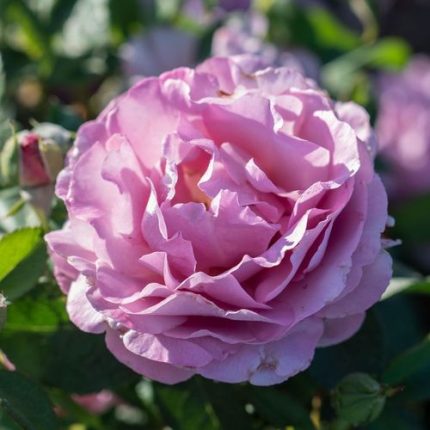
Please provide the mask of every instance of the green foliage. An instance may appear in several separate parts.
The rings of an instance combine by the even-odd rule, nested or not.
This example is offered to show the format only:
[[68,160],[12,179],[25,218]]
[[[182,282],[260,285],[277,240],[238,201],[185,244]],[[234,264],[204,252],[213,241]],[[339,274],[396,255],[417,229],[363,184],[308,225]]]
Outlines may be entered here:
[[68,321],[67,315],[64,308],[64,298],[59,298],[46,300],[40,299],[36,300],[31,297],[26,297],[21,300],[10,307],[6,328],[6,333],[8,330],[11,334],[26,333],[51,333],[55,331]]
[[393,216],[395,216],[396,222],[395,231],[401,239],[408,242],[419,243],[428,242],[430,239],[430,230],[428,227],[428,215],[430,212],[430,195],[423,195],[408,201],[407,204],[396,207],[393,208]]
[[335,388],[332,394],[332,402],[338,418],[342,421],[355,426],[367,424],[375,420],[381,413],[384,407],[386,399],[386,395],[382,386],[376,381],[368,375],[364,373],[351,373],[340,381]]
[[[11,361],[24,373],[50,387],[58,388],[68,393],[87,394],[97,392],[103,389],[114,389],[128,383],[138,380],[137,376],[117,361],[107,350],[102,337],[83,333],[61,323],[63,318],[58,303],[57,307],[40,306],[36,309],[32,320],[23,318],[13,313],[13,305],[11,306],[12,322],[8,321],[0,337],[2,348]],[[27,354],[30,347],[32,354]],[[50,319],[43,320],[44,316]]]
[[52,406],[47,396],[40,387],[18,373],[0,370],[0,414],[5,414],[23,430],[57,430],[60,428],[56,417],[52,409]]
[[51,46],[49,42],[48,34],[44,28],[36,15],[24,0],[15,0],[9,2],[9,7],[5,10],[11,20],[18,23],[19,27],[22,32],[22,48],[26,55],[35,60],[38,60],[41,73],[46,74],[50,73],[52,69],[53,54],[51,50]]
[[[287,390],[265,387],[263,388],[252,387],[249,391],[249,402],[255,407],[256,413],[260,415],[265,420],[280,428],[291,426],[305,430],[314,428],[310,419],[310,400],[303,402],[303,398],[297,398],[296,394],[298,390],[294,390],[295,396]],[[307,380],[305,384],[310,384],[311,380]]]
[[42,238],[42,230],[38,228],[24,228],[5,235],[0,240],[0,254],[2,257],[0,263],[0,281],[5,279],[5,277],[9,274],[35,250],[40,245]]
[[[363,326],[359,332],[349,340],[338,345],[317,350],[317,352],[310,369],[311,374],[320,384],[328,389],[333,388],[340,379],[353,372],[365,372],[374,375],[379,375],[383,372],[384,359],[383,340],[384,336],[380,320],[376,312],[370,311]],[[332,366],[335,361],[336,366]]]
[[19,188],[17,187],[5,188],[7,189],[0,190],[0,233],[13,232],[19,229],[29,227],[27,226],[36,227],[40,225],[40,221],[35,210],[26,201],[23,197]]
[[397,384],[403,382],[410,376],[429,366],[430,360],[430,338],[426,337],[421,343],[405,351],[393,360],[384,371],[383,378],[386,383],[393,384]]
[[403,40],[392,38],[385,38],[371,44],[360,46],[326,64],[323,68],[321,72],[323,82],[326,88],[334,94],[337,98],[346,99],[351,95],[358,81],[361,77],[363,68],[376,69],[382,69],[390,71],[400,70],[406,65],[410,54],[408,46]]
[[47,257],[46,246],[44,243],[40,242],[27,257],[22,260],[13,271],[0,281],[0,289],[9,300],[15,300],[29,291],[36,286],[39,278],[45,272],[47,264]]
[[208,402],[204,391],[193,381],[193,385],[187,384],[185,386],[167,387],[157,385],[155,388],[156,401],[167,421],[171,427],[180,430],[185,430],[191,428],[204,428],[210,430],[217,430],[221,429],[221,424],[210,403]]
[[269,11],[269,16],[273,25],[270,27],[271,35],[271,39],[280,44],[287,42],[293,45],[305,46],[317,54],[325,62],[336,57],[339,54],[347,52],[360,46],[360,37],[337,19],[324,8],[318,7],[314,7],[304,8],[294,2],[284,1],[277,1]]

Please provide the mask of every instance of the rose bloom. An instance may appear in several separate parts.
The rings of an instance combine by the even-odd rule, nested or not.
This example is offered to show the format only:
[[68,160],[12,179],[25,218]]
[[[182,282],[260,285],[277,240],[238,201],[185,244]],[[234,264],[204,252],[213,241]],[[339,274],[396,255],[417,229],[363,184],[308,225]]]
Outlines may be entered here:
[[259,385],[278,384],[308,367],[318,346],[332,345],[349,337],[359,329],[367,309],[378,300],[390,280],[391,260],[380,244],[387,217],[386,193],[373,169],[367,113],[354,104],[335,104],[312,82],[290,68],[261,68],[258,58],[240,57],[212,58],[195,69],[182,68],[140,82],[109,105],[96,120],[82,126],[65,169],[57,180],[57,195],[65,201],[70,219],[62,230],[46,235],[60,286],[67,295],[67,309],[72,321],[85,332],[105,333],[107,347],[122,362],[139,373],[164,383],[177,383],[198,374],[208,378],[232,383],[247,381]]
[[376,129],[380,143],[381,157],[386,163],[384,177],[389,192],[396,198],[403,198],[423,193],[430,192],[430,69],[430,58],[423,56],[413,58],[405,71],[399,74],[383,75],[379,82],[379,112]]

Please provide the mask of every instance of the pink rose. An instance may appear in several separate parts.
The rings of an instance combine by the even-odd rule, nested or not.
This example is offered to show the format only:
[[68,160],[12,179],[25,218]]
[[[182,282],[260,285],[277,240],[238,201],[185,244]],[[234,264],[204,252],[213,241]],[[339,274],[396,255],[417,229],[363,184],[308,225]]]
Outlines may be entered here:
[[356,105],[336,105],[310,81],[288,68],[261,68],[258,59],[251,57],[211,58],[194,70],[185,68],[170,71],[157,78],[146,78],[111,103],[97,119],[81,127],[67,166],[57,181],[57,194],[67,205],[69,220],[64,229],[46,235],[60,286],[68,296],[67,307],[71,320],[85,332],[105,333],[107,346],[120,361],[145,376],[167,383],[177,383],[198,374],[215,380],[269,385],[283,381],[308,367],[316,347],[334,344],[351,336],[360,327],[366,310],[378,300],[390,280],[391,260],[380,244],[387,217],[386,193],[374,170],[371,149],[363,139],[363,123],[368,121],[366,113]]
[[82,395],[78,395],[76,394],[72,395],[73,400],[79,405],[90,412],[96,414],[102,414],[106,412],[113,407],[118,405],[122,402],[114,393],[108,390],[103,390],[97,393]]
[[395,75],[386,75],[381,78],[379,88],[379,112],[376,129],[380,144],[381,156],[387,165],[384,177],[389,191],[393,196],[401,198],[430,191],[430,84],[430,58],[422,56],[414,58],[403,73]]

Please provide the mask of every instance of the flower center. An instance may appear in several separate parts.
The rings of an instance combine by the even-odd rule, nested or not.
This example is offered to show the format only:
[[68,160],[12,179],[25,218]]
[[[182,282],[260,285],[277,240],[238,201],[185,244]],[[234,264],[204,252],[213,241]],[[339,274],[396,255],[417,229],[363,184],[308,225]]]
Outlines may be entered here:
[[189,166],[181,166],[182,176],[185,185],[190,195],[190,200],[194,202],[203,203],[207,209],[210,205],[212,200],[213,199],[208,196],[199,188],[198,183],[202,176],[201,171],[195,170]]

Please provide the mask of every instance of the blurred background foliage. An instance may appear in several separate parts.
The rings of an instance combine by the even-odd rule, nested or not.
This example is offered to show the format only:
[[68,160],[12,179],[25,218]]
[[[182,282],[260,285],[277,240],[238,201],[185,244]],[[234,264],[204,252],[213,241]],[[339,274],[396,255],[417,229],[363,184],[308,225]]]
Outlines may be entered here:
[[[430,192],[392,204],[391,211],[398,221],[388,236],[402,239],[403,245],[394,248],[395,276],[383,300],[371,310],[360,332],[342,345],[319,350],[310,369],[283,384],[266,388],[215,383],[198,378],[175,386],[166,386],[140,378],[111,357],[100,337],[79,332],[68,321],[63,298],[51,273],[42,237],[44,230],[61,226],[65,219],[64,207],[56,200],[49,213],[41,214],[13,177],[17,162],[13,144],[5,144],[15,131],[31,128],[38,122],[52,122],[74,132],[85,121],[95,117],[113,97],[126,89],[137,76],[181,65],[194,65],[213,53],[213,36],[226,22],[245,13],[225,1],[143,0],[0,0],[0,142],[2,148],[0,202],[0,291],[9,302],[7,321],[0,334],[0,430],[46,430],[219,429],[317,429],[422,430],[430,428],[430,341],[429,334],[430,254]],[[266,19],[268,29],[259,42],[284,52],[305,52],[315,70],[310,74],[338,100],[353,100],[367,108],[374,123],[378,117],[377,79],[383,73],[400,73],[417,52],[425,54],[430,52],[430,2],[417,0],[256,0],[251,8]],[[182,45],[188,54],[177,57],[175,50]],[[172,30],[187,37],[165,36]],[[384,173],[384,160],[378,160],[378,168]]]

